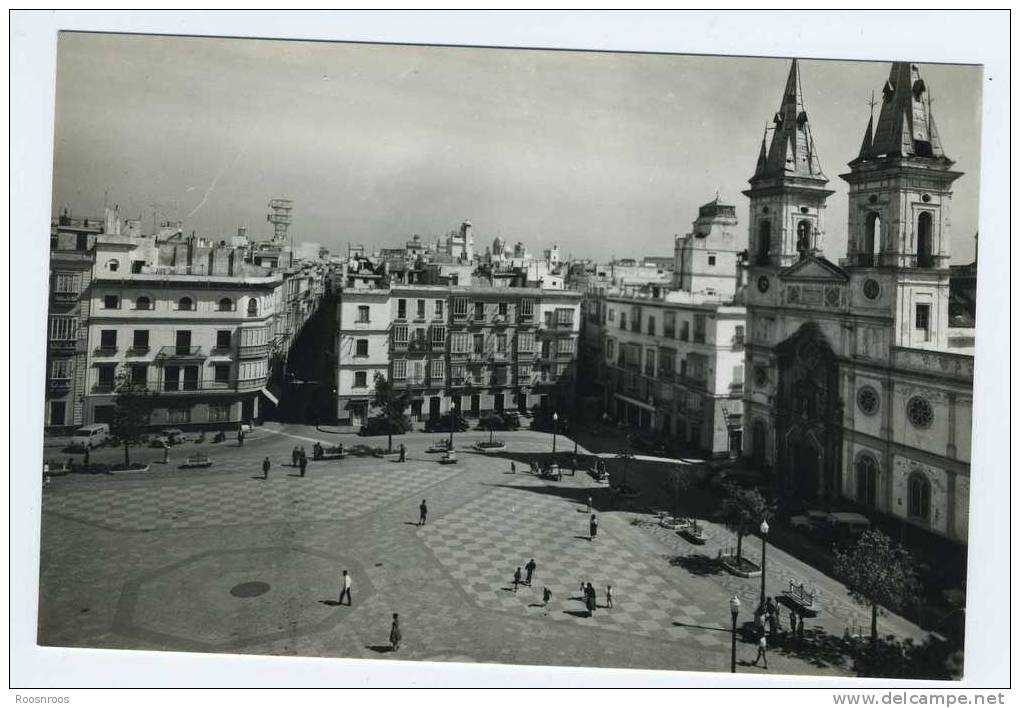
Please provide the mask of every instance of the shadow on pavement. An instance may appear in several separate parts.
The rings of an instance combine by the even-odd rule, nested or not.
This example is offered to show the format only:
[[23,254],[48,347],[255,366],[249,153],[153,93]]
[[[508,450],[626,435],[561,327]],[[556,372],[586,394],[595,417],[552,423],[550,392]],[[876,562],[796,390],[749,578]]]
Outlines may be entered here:
[[721,566],[712,558],[700,553],[693,553],[688,555],[680,555],[671,557],[667,560],[671,566],[680,567],[695,575],[702,576],[719,575],[724,572]]

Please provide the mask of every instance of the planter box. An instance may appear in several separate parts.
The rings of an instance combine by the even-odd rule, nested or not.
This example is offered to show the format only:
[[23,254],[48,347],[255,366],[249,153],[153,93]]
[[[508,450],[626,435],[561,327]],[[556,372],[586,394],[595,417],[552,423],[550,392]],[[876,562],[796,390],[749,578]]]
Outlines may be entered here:
[[497,452],[507,450],[507,444],[501,441],[497,441],[490,444],[487,442],[476,443],[474,447],[477,450],[484,453]]
[[736,556],[721,556],[719,561],[723,568],[735,576],[746,578],[755,578],[761,576],[761,567],[750,561],[745,558],[738,564]]
[[139,463],[132,463],[131,467],[125,469],[122,464],[120,465],[111,465],[108,472],[112,474],[125,473],[149,472],[150,468],[149,464],[140,465]]

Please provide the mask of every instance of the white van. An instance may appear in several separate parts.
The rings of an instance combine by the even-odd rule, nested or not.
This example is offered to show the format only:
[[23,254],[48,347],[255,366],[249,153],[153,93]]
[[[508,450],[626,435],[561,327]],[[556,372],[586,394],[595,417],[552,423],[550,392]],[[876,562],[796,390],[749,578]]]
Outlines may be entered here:
[[109,436],[110,429],[108,424],[102,423],[85,426],[75,431],[72,436],[70,446],[73,449],[93,449],[102,445],[106,442]]

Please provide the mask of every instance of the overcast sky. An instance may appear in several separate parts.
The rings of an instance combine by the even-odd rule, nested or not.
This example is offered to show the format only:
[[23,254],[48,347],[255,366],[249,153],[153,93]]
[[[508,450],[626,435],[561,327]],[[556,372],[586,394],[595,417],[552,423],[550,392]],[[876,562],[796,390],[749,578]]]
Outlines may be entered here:
[[[717,195],[736,203],[741,224],[747,223],[747,199],[740,195],[753,171],[764,126],[778,108],[790,60],[659,55],[400,46],[64,33],[60,38],[57,77],[53,213],[67,206],[77,215],[100,215],[106,191],[126,217],[142,216],[145,230],[151,231],[154,207],[161,219],[184,219],[186,230],[224,238],[244,224],[256,238],[271,235],[265,205],[272,196],[294,199],[294,240],[319,242],[337,251],[349,244],[398,245],[415,233],[434,238],[470,218],[480,249],[498,235],[537,251],[557,242],[565,254],[598,258],[671,254],[673,234],[687,232],[699,206]],[[836,193],[828,201],[824,250],[833,261],[845,255],[846,185],[838,176],[859,150],[873,90],[880,98],[889,64],[801,60],[804,99],[824,171]],[[965,176],[956,182],[953,203],[953,262],[971,262],[978,215],[981,68],[922,64],[944,148]]]

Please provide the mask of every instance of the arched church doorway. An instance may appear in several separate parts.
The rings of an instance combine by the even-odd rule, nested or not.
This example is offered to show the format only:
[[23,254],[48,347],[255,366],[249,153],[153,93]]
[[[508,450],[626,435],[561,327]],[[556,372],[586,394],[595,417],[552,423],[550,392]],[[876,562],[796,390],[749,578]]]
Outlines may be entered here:
[[808,322],[778,347],[779,381],[775,409],[778,446],[775,476],[781,500],[814,501],[828,505],[838,493],[839,458],[841,453],[841,426],[838,380],[838,363],[834,353],[816,323]]

